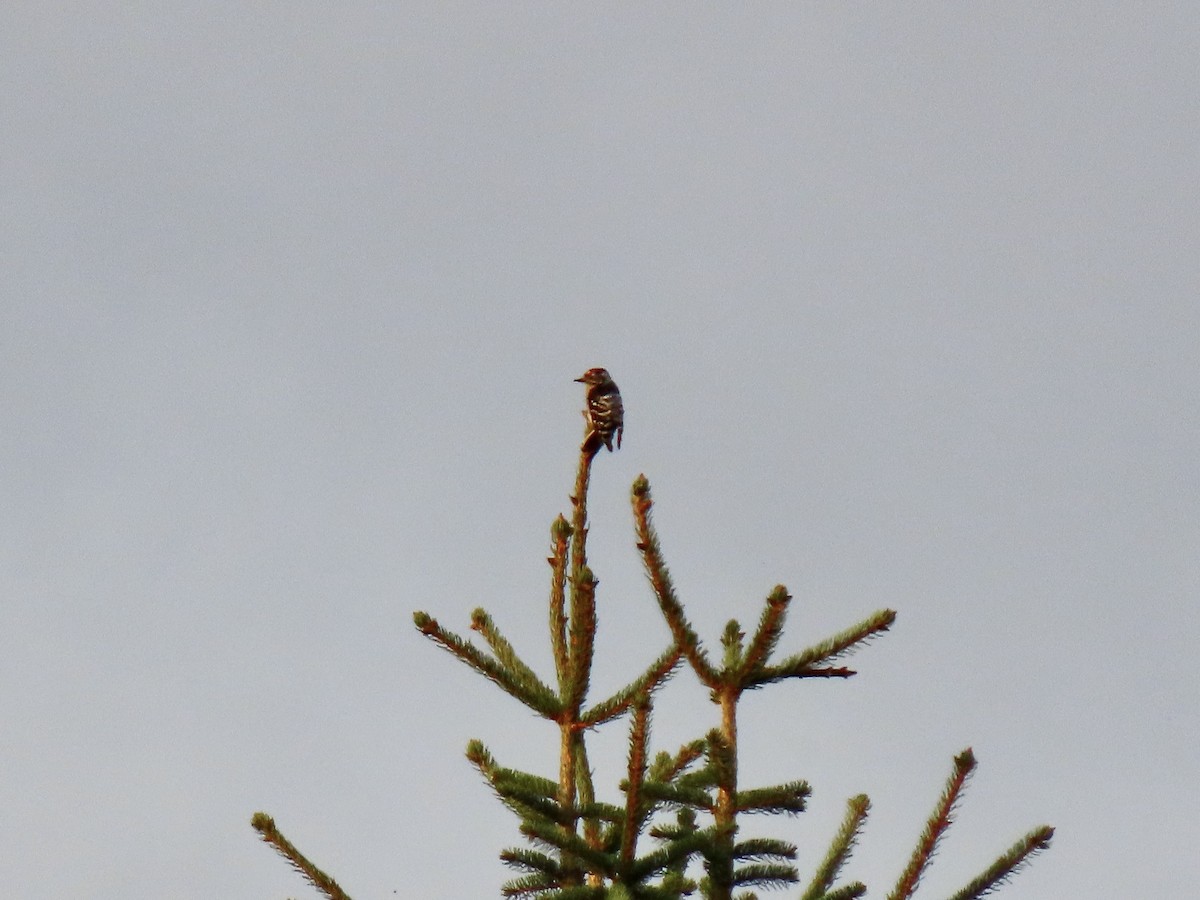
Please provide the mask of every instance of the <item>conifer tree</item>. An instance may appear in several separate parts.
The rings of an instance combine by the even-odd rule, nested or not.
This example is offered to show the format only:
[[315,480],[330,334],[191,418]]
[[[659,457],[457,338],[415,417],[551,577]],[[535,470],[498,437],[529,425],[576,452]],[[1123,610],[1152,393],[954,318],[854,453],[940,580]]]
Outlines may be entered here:
[[[504,805],[516,815],[525,845],[502,850],[501,858],[518,875],[501,887],[502,896],[546,900],[672,900],[697,895],[705,900],[756,900],[755,888],[789,888],[798,900],[850,900],[867,894],[864,883],[839,880],[871,808],[866,794],[849,798],[844,819],[818,866],[802,881],[793,844],[779,838],[746,836],[741,821],[745,814],[794,815],[804,811],[811,788],[802,780],[751,788],[739,783],[738,706],[745,692],[793,679],[847,679],[856,673],[843,664],[847,656],[890,629],[897,614],[885,608],[800,652],[776,658],[791,597],[783,584],[770,591],[750,640],[735,619],[728,622],[721,637],[719,654],[711,653],[691,625],[673,585],[651,518],[653,504],[647,478],[638,476],[631,491],[635,539],[653,595],[672,637],[658,657],[645,661],[621,689],[595,702],[589,699],[597,622],[597,580],[587,562],[588,496],[591,468],[604,441],[621,422],[621,398],[606,371],[594,368],[578,381],[591,385],[583,415],[588,426],[580,452],[569,521],[561,513],[550,528],[549,638],[556,672],[546,680],[525,663],[485,609],[474,610],[470,626],[487,649],[444,628],[425,611],[413,614],[419,631],[557,728],[560,757],[556,778],[500,764],[480,740],[470,740],[465,754]],[[709,692],[720,713],[702,733],[673,752],[651,752],[650,723],[657,688],[683,668]],[[976,761],[969,747],[954,758],[952,773],[887,900],[912,898],[948,827]],[[628,719],[628,767],[615,799],[598,798],[586,746],[589,732]],[[949,900],[976,900],[996,890],[1050,843],[1054,829],[1043,825],[1025,834]],[[335,881],[316,867],[278,831],[271,816],[257,812],[252,826],[326,898],[349,900]]]

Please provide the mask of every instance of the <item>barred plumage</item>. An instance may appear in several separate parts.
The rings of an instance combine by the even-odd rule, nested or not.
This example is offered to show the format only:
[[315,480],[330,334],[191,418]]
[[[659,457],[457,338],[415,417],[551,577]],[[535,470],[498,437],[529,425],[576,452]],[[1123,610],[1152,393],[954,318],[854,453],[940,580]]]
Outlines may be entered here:
[[581,448],[584,453],[596,454],[602,445],[612,452],[614,435],[618,449],[621,445],[623,430],[623,405],[618,387],[606,370],[602,368],[591,368],[575,381],[587,385],[586,407],[583,413],[587,426],[587,432]]

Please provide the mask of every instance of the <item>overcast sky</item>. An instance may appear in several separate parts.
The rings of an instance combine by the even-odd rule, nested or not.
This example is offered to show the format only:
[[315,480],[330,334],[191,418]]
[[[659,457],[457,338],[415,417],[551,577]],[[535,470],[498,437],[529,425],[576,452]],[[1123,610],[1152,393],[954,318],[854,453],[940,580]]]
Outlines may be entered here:
[[[0,11],[0,837],[6,895],[14,897],[275,900],[315,896],[248,826],[261,809],[357,899],[497,897],[516,824],[462,757],[468,739],[481,737],[504,764],[555,774],[556,732],[414,632],[416,608],[463,633],[479,604],[545,674],[548,526],[568,504],[580,431],[581,371],[603,364],[621,385],[628,415],[623,449],[599,459],[592,485],[592,562],[601,581],[597,699],[648,663],[668,642],[634,548],[627,489],[640,471],[651,479],[665,554],[696,627],[712,642],[731,616],[750,628],[776,582],[796,596],[781,651],[793,653],[885,606],[900,612],[894,631],[855,657],[855,680],[781,685],[749,697],[742,715],[743,785],[805,777],[814,787],[810,812],[789,821],[750,820],[746,831],[796,841],[807,877],[853,793],[868,792],[874,811],[847,874],[884,897],[899,873],[959,750],[972,745],[981,765],[920,898],[949,895],[1033,825],[1057,825],[1055,845],[1001,894],[1009,900],[1190,896],[1200,875],[1200,674],[1195,651],[1200,565],[1198,23],[1191,3],[687,4],[11,3]],[[702,690],[683,672],[660,698],[654,747],[672,750],[716,721]],[[597,790],[613,801],[627,733],[622,723],[596,735]]]

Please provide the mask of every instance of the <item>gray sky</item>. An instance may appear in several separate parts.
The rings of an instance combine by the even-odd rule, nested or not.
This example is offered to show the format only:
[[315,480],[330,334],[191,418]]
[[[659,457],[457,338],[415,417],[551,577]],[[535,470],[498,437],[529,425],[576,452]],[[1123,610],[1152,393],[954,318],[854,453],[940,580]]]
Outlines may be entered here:
[[[0,632],[0,833],[7,893],[19,898],[272,898],[312,896],[247,824],[261,808],[356,898],[496,896],[516,827],[461,756],[468,738],[481,737],[504,763],[554,773],[555,732],[414,633],[411,611],[424,608],[460,632],[480,604],[545,672],[548,526],[567,505],[580,426],[578,373],[605,364],[620,383],[628,409],[624,449],[599,460],[592,491],[592,560],[602,583],[597,697],[667,644],[634,549],[627,488],[639,471],[651,478],[666,557],[698,629],[712,641],[730,616],[751,626],[770,587],[783,581],[796,597],[782,650],[795,651],[885,605],[900,611],[894,632],[853,659],[861,675],[847,683],[785,685],[749,698],[742,723],[745,783],[806,777],[815,789],[809,814],[752,829],[799,843],[807,873],[853,793],[869,792],[875,810],[847,875],[889,890],[959,750],[973,745],[981,766],[921,897],[946,896],[1032,825],[1057,825],[1056,845],[1001,895],[1007,898],[1187,897],[1198,877],[1200,753],[1198,427],[1197,15],[1184,3],[623,5],[11,3],[0,14]],[[668,750],[711,726],[713,709],[684,674],[663,694],[655,745]],[[625,726],[596,736],[598,787],[614,800]]]

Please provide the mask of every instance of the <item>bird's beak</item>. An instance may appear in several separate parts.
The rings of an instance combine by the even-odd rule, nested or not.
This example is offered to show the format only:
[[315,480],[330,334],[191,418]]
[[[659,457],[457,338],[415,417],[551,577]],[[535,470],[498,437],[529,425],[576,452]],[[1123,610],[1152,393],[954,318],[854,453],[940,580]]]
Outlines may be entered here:
[[581,377],[579,378],[574,379],[574,382],[579,383],[583,383],[585,382],[585,378]]

